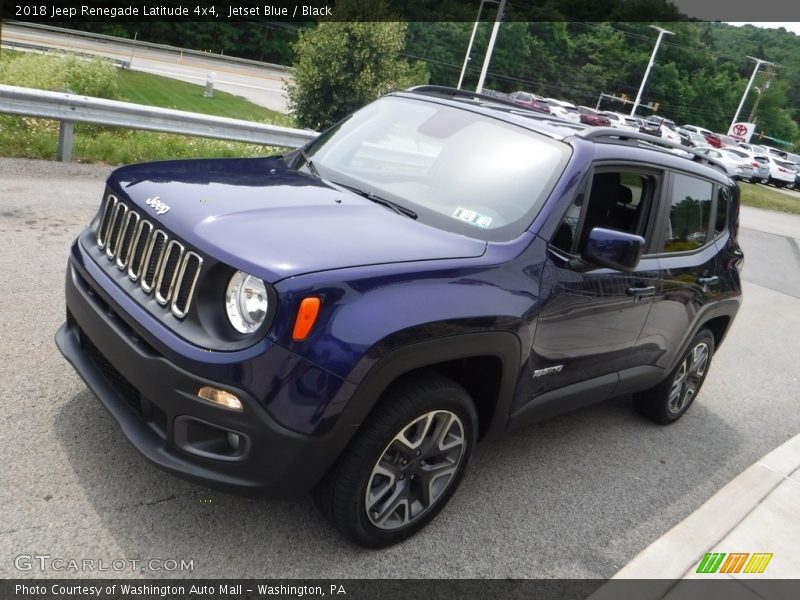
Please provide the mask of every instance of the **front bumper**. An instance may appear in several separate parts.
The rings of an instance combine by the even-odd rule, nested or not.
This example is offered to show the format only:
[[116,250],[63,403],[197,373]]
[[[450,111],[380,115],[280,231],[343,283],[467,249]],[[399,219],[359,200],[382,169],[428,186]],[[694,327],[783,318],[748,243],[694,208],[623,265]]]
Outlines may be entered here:
[[[213,486],[240,492],[283,498],[297,497],[309,492],[335,460],[352,431],[334,431],[324,436],[305,435],[288,429],[277,423],[257,401],[244,390],[209,380],[172,363],[147,342],[115,309],[110,298],[87,280],[71,260],[66,283],[67,321],[55,334],[58,348],[117,421],[126,437],[146,458],[161,468],[185,478]],[[196,398],[197,389],[209,385],[236,394],[243,404],[243,412],[233,411]],[[269,352],[286,352],[275,345]]]

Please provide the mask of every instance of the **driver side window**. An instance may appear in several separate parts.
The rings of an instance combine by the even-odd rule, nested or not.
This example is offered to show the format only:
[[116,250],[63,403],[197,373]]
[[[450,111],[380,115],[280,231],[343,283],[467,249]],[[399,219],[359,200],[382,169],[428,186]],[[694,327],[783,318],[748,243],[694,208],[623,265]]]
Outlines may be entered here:
[[587,189],[578,195],[570,207],[552,239],[552,245],[567,253],[579,255],[591,229],[597,227],[615,230],[638,235],[644,237],[651,210],[656,184],[656,176],[627,169],[606,169],[595,172]]

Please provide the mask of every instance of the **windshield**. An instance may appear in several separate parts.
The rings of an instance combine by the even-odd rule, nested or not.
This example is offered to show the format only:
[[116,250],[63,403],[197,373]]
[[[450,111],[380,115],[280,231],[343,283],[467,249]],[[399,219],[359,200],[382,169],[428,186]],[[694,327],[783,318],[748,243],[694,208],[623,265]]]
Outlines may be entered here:
[[436,103],[389,96],[374,102],[326,132],[306,148],[307,155],[322,178],[389,200],[418,214],[419,221],[447,230],[486,240],[508,240],[519,236],[530,224],[562,173],[571,151],[568,145],[518,126],[470,111]]

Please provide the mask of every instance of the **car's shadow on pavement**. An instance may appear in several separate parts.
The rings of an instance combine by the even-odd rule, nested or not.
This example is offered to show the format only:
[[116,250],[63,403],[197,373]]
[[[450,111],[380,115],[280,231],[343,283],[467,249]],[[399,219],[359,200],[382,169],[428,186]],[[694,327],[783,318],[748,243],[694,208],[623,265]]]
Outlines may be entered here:
[[[682,505],[682,498],[694,487],[708,483],[702,463],[720,464],[737,451],[736,433],[699,401],[679,423],[663,429],[638,416],[624,397],[522,429],[478,447],[461,489],[438,518],[417,536],[398,546],[376,552],[359,549],[343,539],[317,512],[310,497],[291,502],[242,497],[184,481],[149,464],[125,438],[116,423],[91,392],[85,390],[60,406],[52,427],[89,501],[110,536],[128,559],[162,558],[194,560],[194,571],[144,573],[158,577],[547,577],[553,548],[572,547],[568,561],[577,566],[575,577],[607,576],[620,555],[630,557],[625,532],[652,525],[654,514],[677,522],[696,507]],[[441,558],[444,547],[449,548],[446,559]]]
[[114,420],[89,390],[77,394],[55,414],[53,429],[92,506],[103,522],[107,532],[125,552],[125,558],[151,558],[194,559],[194,573],[152,573],[153,576],[219,577],[228,576],[295,576],[285,570],[292,556],[359,554],[360,550],[339,539],[332,527],[317,512],[310,497],[293,502],[268,500],[241,496],[216,490],[178,478],[157,468],[144,458],[127,440]]

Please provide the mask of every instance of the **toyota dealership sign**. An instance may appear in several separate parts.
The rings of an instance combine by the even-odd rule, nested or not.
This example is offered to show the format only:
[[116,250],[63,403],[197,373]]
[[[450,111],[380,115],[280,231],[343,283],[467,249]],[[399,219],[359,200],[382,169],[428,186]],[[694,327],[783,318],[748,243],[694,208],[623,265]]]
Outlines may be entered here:
[[728,136],[732,137],[738,141],[748,143],[755,130],[755,123],[737,122],[732,124],[728,132]]

